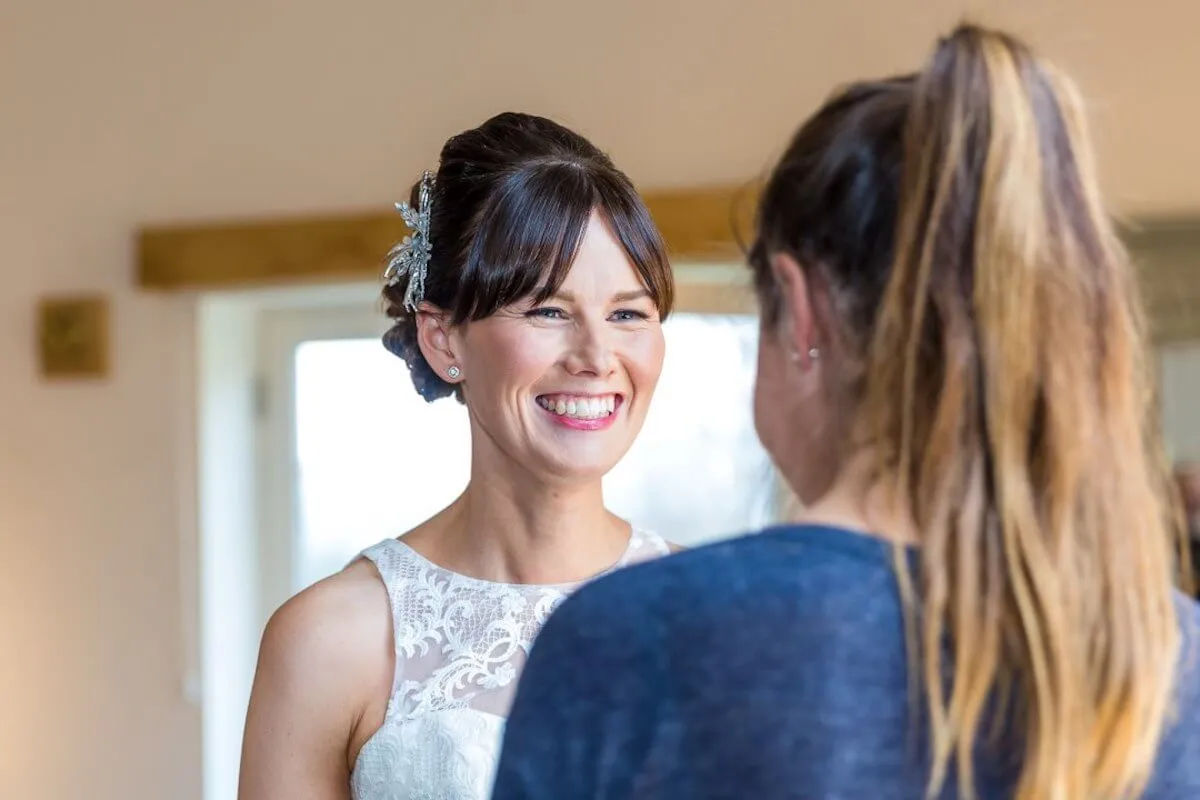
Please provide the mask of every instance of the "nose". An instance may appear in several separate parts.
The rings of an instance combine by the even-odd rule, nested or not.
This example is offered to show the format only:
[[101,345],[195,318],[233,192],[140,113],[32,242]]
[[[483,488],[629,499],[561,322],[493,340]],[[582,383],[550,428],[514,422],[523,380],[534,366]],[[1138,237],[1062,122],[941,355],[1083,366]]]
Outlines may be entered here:
[[605,330],[604,326],[589,322],[578,327],[566,364],[569,372],[574,375],[597,377],[607,377],[615,371],[615,356],[609,332]]

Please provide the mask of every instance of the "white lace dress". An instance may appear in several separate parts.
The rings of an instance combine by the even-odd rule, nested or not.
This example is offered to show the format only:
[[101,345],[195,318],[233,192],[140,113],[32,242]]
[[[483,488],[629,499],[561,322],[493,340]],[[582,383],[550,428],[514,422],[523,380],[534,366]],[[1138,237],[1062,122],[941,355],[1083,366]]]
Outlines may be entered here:
[[[544,586],[497,583],[463,576],[435,565],[399,540],[389,539],[362,553],[376,565],[389,594],[394,629],[396,666],[392,692],[381,728],[362,747],[351,776],[353,800],[483,800],[490,796],[506,716],[515,692],[517,680],[534,639],[553,609],[580,584]],[[670,548],[660,536],[635,530],[623,558],[608,571],[668,554]]]

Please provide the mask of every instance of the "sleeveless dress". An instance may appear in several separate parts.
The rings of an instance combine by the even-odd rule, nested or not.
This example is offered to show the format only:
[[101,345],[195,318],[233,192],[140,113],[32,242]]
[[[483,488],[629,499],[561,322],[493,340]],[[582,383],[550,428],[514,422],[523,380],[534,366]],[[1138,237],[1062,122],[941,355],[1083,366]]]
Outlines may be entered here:
[[[505,722],[530,647],[549,615],[579,584],[543,585],[504,584],[468,577],[439,567],[398,539],[389,539],[362,552],[376,566],[389,595],[395,642],[395,677],[383,724],[360,749],[351,777],[352,800],[484,800],[490,796]],[[623,557],[604,573],[669,554],[669,546],[660,536],[635,529]]]

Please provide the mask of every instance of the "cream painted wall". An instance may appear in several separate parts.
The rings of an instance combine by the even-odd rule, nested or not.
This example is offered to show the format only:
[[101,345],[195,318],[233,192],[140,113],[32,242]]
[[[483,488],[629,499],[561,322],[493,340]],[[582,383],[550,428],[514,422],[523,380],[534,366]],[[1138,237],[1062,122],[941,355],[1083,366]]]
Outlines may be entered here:
[[[142,222],[383,206],[398,197],[446,136],[504,108],[528,109],[558,117],[595,138],[645,187],[738,180],[763,168],[797,120],[834,84],[854,77],[910,68],[967,4],[950,0],[844,0],[838,4],[779,0],[695,0],[352,2],[225,0],[195,3],[12,0],[0,6],[0,515],[0,798],[199,799],[200,712],[184,698],[185,667],[194,656],[195,629],[187,612],[195,594],[194,500],[186,480],[194,456],[192,307],[189,299],[133,292],[132,234]],[[987,19],[1015,23],[1077,74],[1094,104],[1109,193],[1124,211],[1200,212],[1200,109],[1191,101],[1200,64],[1200,7],[1184,0],[1097,3],[1090,0],[1003,0]],[[34,302],[42,293],[82,289],[110,291],[115,303],[115,374],[103,384],[45,385],[36,378],[32,333]]]

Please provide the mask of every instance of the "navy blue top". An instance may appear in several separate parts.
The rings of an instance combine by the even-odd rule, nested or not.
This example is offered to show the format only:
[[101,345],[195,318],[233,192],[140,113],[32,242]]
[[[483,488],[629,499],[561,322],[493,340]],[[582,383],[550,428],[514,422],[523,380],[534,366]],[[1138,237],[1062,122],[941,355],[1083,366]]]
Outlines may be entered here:
[[[801,526],[774,529],[754,536],[708,546],[612,574],[579,591],[552,616],[533,649],[509,719],[494,795],[497,800],[775,798],[915,799],[923,797],[928,775],[922,708],[910,709],[902,608],[890,544],[841,529]],[[1186,659],[1180,685],[1178,719],[1167,732],[1147,799],[1200,798],[1200,676],[1194,659]],[[993,750],[980,750],[975,761],[980,800],[1011,797],[1016,770]],[[1179,606],[1185,629],[1185,655],[1195,655],[1200,607],[1181,596]],[[942,797],[958,795],[951,780]]]

